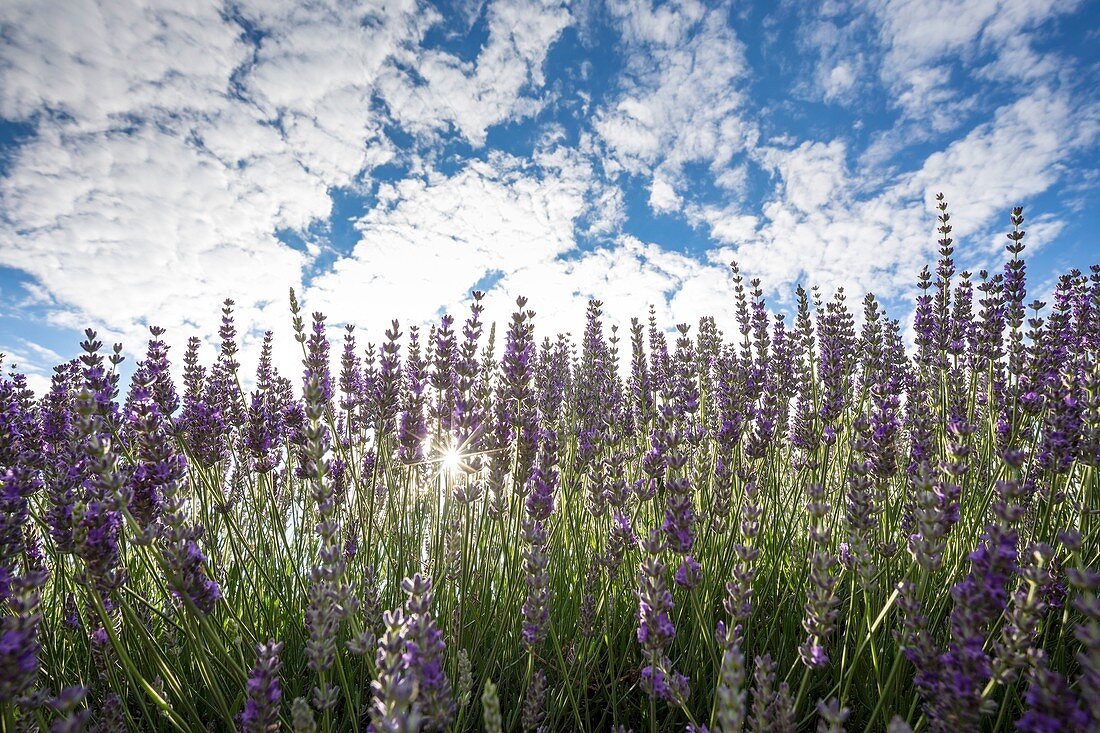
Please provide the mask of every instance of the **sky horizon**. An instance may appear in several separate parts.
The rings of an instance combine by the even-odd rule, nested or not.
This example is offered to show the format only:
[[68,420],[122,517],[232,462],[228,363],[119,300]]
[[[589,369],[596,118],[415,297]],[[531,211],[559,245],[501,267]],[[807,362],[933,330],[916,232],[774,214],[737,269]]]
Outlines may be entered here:
[[248,368],[254,362],[263,330],[273,329],[282,362],[295,359],[286,292],[295,287],[306,311],[323,310],[334,327],[355,322],[361,342],[379,341],[390,320],[426,325],[448,311],[461,323],[473,289],[485,289],[489,317],[506,321],[517,294],[529,298],[539,337],[581,332],[587,299],[601,299],[611,323],[645,316],[651,302],[664,326],[713,314],[729,335],[733,304],[728,263],[736,258],[747,277],[758,277],[773,308],[789,309],[796,285],[844,286],[856,311],[863,292],[875,292],[892,316],[908,323],[917,274],[936,257],[934,195],[942,190],[950,205],[959,269],[1000,268],[1011,207],[1025,206],[1030,291],[1043,297],[1060,273],[1100,262],[1100,4],[1085,2],[860,0],[794,3],[507,0],[354,2],[13,1],[0,5],[0,349],[42,390],[55,363],[76,356],[84,327],[96,328],[105,342],[123,341],[130,367],[142,356],[149,324],[163,326],[177,364],[188,336],[198,335],[212,359],[222,300],[234,299]]

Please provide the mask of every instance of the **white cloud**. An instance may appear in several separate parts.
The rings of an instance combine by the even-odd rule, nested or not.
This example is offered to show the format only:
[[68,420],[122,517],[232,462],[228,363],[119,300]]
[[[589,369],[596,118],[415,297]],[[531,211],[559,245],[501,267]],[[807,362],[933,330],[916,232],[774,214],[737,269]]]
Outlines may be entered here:
[[602,300],[607,326],[618,325],[623,348],[628,348],[629,326],[632,316],[646,320],[649,305],[654,305],[659,325],[666,328],[678,322],[696,323],[702,315],[714,315],[720,324],[730,329],[733,317],[729,295],[729,275],[726,266],[701,262],[691,257],[624,235],[613,242],[570,258],[561,258],[516,270],[505,277],[486,299],[487,314],[502,323],[514,307],[515,296],[528,296],[528,306],[536,311],[535,324],[539,338],[567,332],[579,339],[583,331],[588,299]]
[[829,101],[846,97],[850,91],[854,88],[856,77],[853,64],[847,61],[843,61],[838,63],[827,73],[822,81],[825,99]]
[[49,367],[65,362],[65,358],[48,348],[24,338],[16,338],[13,346],[0,345],[0,354],[4,355],[2,362],[4,375],[13,370],[26,375],[27,385],[39,396],[45,394],[50,388],[52,374]]
[[802,212],[808,212],[825,206],[837,195],[846,195],[845,183],[849,178],[845,160],[846,148],[842,140],[836,140],[826,143],[805,141],[791,151],[769,148],[757,151],[763,163],[778,173],[782,182],[782,195],[789,203]]
[[[805,143],[788,151],[763,150],[763,160],[772,164],[783,182],[778,194],[763,206],[763,221],[751,232],[752,221],[734,211],[701,207],[692,212],[696,219],[709,225],[713,237],[730,245],[711,252],[713,261],[739,260],[744,272],[760,277],[770,290],[785,297],[794,283],[818,284],[827,290],[843,285],[852,294],[873,291],[886,299],[908,294],[918,269],[935,256],[935,192],[944,191],[950,204],[956,239],[979,243],[977,250],[963,246],[956,255],[964,267],[994,265],[1002,255],[1003,236],[990,233],[1006,229],[1008,210],[1053,187],[1077,152],[1093,144],[1100,130],[1095,109],[1076,108],[1067,94],[1042,88],[998,110],[990,123],[982,125],[926,159],[919,168],[899,175],[878,193],[868,195],[853,185],[844,165],[844,147],[838,143]],[[1048,217],[1041,220],[1040,236],[1031,241],[1032,250],[1054,236],[1062,222]]]
[[410,129],[424,133],[437,132],[450,122],[474,146],[483,146],[488,128],[503,121],[526,117],[536,112],[541,104],[539,97],[523,93],[529,88],[536,90],[544,84],[542,67],[549,49],[572,20],[567,5],[559,0],[499,0],[488,8],[489,39],[474,62],[466,62],[452,54],[437,50],[409,49],[399,58],[405,68],[393,67],[380,81],[381,92],[394,116]]
[[581,223],[611,190],[600,183],[589,163],[567,149],[557,148],[526,161],[502,155],[491,156],[487,162],[472,162],[453,176],[431,175],[424,179],[408,179],[382,191],[380,204],[358,223],[363,236],[351,255],[338,261],[331,272],[315,280],[306,294],[307,305],[364,326],[374,335],[395,316],[407,325],[433,323],[438,307],[462,319],[465,314],[470,290],[487,275],[500,278],[487,293],[485,319],[505,328],[517,296],[526,296],[535,312],[539,336],[581,332],[588,298],[604,300],[608,321],[625,329],[631,316],[644,317],[652,302],[663,325],[685,320],[693,323],[704,313],[727,318],[729,305],[726,268],[623,235],[590,250],[578,247],[576,237]]
[[959,87],[951,84],[951,61],[961,60],[969,71],[979,59],[992,58],[992,66],[985,71],[1004,81],[1033,80],[1056,69],[1056,53],[1041,54],[1032,48],[1034,30],[1048,20],[1073,11],[1079,4],[1078,0],[1053,3],[1043,0],[971,0],[961,3],[950,0],[866,0],[862,3],[877,16],[881,25],[881,42],[884,53],[881,66],[882,79],[892,88],[898,103],[907,115],[920,119],[931,119],[942,130],[956,126],[958,113],[973,106],[974,101],[960,95]]
[[667,210],[682,184],[682,168],[689,163],[704,163],[718,175],[737,154],[753,146],[758,135],[755,124],[743,117],[742,87],[747,68],[743,45],[727,22],[728,9],[723,5],[712,9],[691,0],[652,6],[648,0],[614,0],[608,7],[621,33],[626,65],[618,93],[596,113],[593,125],[613,164],[630,173],[655,176],[653,201],[657,210]]
[[433,172],[423,178],[410,178],[381,188],[378,205],[356,224],[362,235],[354,250],[313,282],[306,296],[311,308],[318,308],[346,320],[376,327],[396,316],[416,322],[430,320],[438,307],[457,308],[478,281],[494,272],[503,274],[540,267],[575,248],[575,227],[601,193],[589,163],[573,154],[561,150],[538,154],[529,162],[496,153],[485,162],[473,160],[452,177]]
[[[933,192],[947,192],[960,239],[982,243],[959,251],[964,264],[987,261],[1008,208],[1063,182],[1075,156],[1096,142],[1100,115],[1073,97],[1052,52],[1036,51],[1035,28],[1078,5],[1022,0],[976,0],[972,3],[859,0],[874,15],[854,16],[848,3],[826,2],[798,37],[816,55],[797,94],[856,107],[864,91],[879,83],[902,112],[898,125],[861,150],[858,136],[778,127],[784,111],[754,109],[746,94],[753,76],[743,43],[730,25],[731,7],[693,1],[610,0],[605,15],[558,0],[469,0],[452,19],[417,0],[300,3],[289,0],[240,0],[229,7],[192,0],[17,1],[0,5],[0,116],[31,123],[36,135],[16,149],[0,186],[0,264],[32,275],[26,288],[51,323],[73,328],[90,324],[139,353],[147,321],[165,325],[177,346],[193,331],[212,343],[223,297],[234,297],[246,343],[255,327],[287,324],[286,291],[334,253],[316,229],[331,216],[333,188],[375,191],[374,169],[392,161],[404,179],[384,182],[356,225],[361,239],[301,293],[306,306],[367,327],[369,340],[394,316],[416,324],[433,320],[440,306],[461,317],[471,287],[490,281],[489,313],[506,320],[515,295],[529,295],[542,334],[582,327],[586,299],[604,299],[609,319],[623,325],[653,302],[663,323],[728,316],[728,259],[783,296],[799,280],[901,296],[934,245]],[[652,212],[681,215],[719,245],[696,258],[621,234],[629,203],[619,180],[638,185]],[[619,37],[616,78],[591,58],[547,83],[546,62],[577,19],[608,21]],[[443,156],[456,136],[479,148],[495,125],[536,118],[540,126],[514,144],[534,147],[532,156],[484,150],[475,160]],[[1007,78],[998,110],[958,83],[960,75],[984,84]],[[908,144],[946,140],[940,151],[902,166],[893,155]],[[1064,222],[1060,214],[1036,218],[1033,245],[1054,239]],[[486,39],[467,54],[452,50],[474,29]],[[275,235],[284,230],[302,235],[306,251],[289,247]],[[292,363],[296,343],[277,340],[284,364]],[[25,358],[43,360],[51,355],[16,344]],[[581,43],[602,37],[581,26]],[[854,43],[872,31],[878,44]],[[560,116],[543,125],[544,109]],[[764,203],[749,209],[750,192]]]
[[229,74],[248,57],[248,46],[239,39],[239,29],[223,21],[219,7],[209,3],[129,0],[98,2],[91,0],[14,0],[0,5],[0,23],[6,30],[0,54],[0,116],[25,120],[46,109],[71,115],[78,127],[98,129],[107,124],[110,116],[130,114],[136,110],[169,110],[185,108],[199,113],[220,108]]
[[[302,231],[331,214],[330,188],[356,185],[364,172],[393,159],[397,151],[382,130],[387,120],[371,98],[386,95],[400,122],[437,127],[451,121],[473,140],[483,140],[486,128],[531,108],[523,89],[543,85],[541,67],[549,47],[571,19],[563,3],[501,0],[488,7],[489,39],[472,70],[448,54],[418,48],[423,35],[442,16],[412,0],[359,3],[235,2],[230,19],[218,5],[131,0],[127,2],[10,3],[0,11],[6,42],[0,53],[0,115],[36,122],[37,136],[17,151],[10,174],[0,184],[0,203],[12,226],[0,233],[0,263],[29,273],[46,287],[54,322],[71,327],[93,322],[138,342],[142,323],[153,319],[174,331],[194,329],[208,337],[216,328],[220,300],[235,297],[244,330],[253,326],[269,302],[277,302],[281,321],[286,288],[300,285],[302,271],[319,250],[296,251],[275,238],[278,230]],[[395,62],[415,65],[438,106],[422,111],[400,103]],[[608,230],[616,214],[613,206],[590,225]],[[601,193],[606,203],[617,204],[614,194]],[[526,191],[508,192],[521,200]]]
[[929,190],[938,185],[954,202],[953,217],[959,228],[973,231],[985,225],[994,217],[1005,217],[1007,208],[1022,203],[1024,198],[1047,190],[1061,178],[1074,153],[1089,146],[1100,132],[1099,107],[1082,107],[1065,93],[1039,88],[1035,92],[999,109],[990,122],[979,126],[942,151],[932,154],[914,177],[913,186]]
[[818,7],[799,8],[801,12],[816,12],[815,16],[799,21],[799,46],[811,55],[812,74],[796,86],[797,90],[828,102],[847,104],[856,101],[856,90],[867,86],[868,60],[863,50],[863,35],[867,25],[865,16],[848,17],[846,6],[835,3],[826,3]]
[[650,187],[649,205],[655,211],[663,213],[674,211],[679,209],[681,205],[681,199],[669,181],[662,176],[656,175],[651,182]]

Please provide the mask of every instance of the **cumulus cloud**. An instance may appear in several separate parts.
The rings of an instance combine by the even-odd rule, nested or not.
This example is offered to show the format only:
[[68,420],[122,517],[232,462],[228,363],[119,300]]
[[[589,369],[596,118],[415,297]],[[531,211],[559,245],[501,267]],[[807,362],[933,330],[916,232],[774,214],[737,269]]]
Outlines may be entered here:
[[355,224],[362,236],[350,254],[336,261],[331,271],[315,279],[306,296],[308,304],[354,322],[380,325],[396,315],[419,322],[431,319],[440,307],[457,309],[476,284],[488,276],[539,267],[576,248],[575,228],[600,192],[589,162],[563,151],[547,151],[528,161],[501,154],[492,155],[485,161],[473,161],[450,177],[436,172],[381,187],[377,205]]
[[[963,266],[989,266],[1002,254],[1003,238],[989,235],[994,228],[1006,226],[1008,209],[1054,186],[1075,154],[1095,143],[1099,129],[1096,115],[1075,107],[1066,93],[1041,89],[999,109],[989,123],[980,125],[942,150],[928,156],[920,167],[902,174],[870,196],[846,184],[848,171],[844,164],[844,146],[839,143],[804,143],[791,150],[764,150],[763,159],[771,163],[782,181],[777,195],[764,204],[762,221],[753,233],[742,217],[715,208],[696,212],[710,226],[713,237],[731,244],[711,254],[716,261],[737,259],[745,271],[759,277],[778,294],[787,294],[794,283],[809,282],[830,290],[843,284],[856,293],[873,291],[887,299],[908,293],[916,273],[934,254],[934,195],[942,190],[950,201],[955,235],[984,243],[978,251],[959,250]],[[1031,239],[1032,248],[1051,239],[1061,224],[1048,216],[1041,221],[1046,234]],[[997,242],[986,248],[984,241]]]
[[[63,3],[57,7],[35,1],[5,4],[0,21],[6,41],[0,55],[0,116],[34,123],[36,136],[14,154],[10,173],[0,183],[0,204],[7,224],[0,233],[0,264],[25,271],[42,284],[51,322],[76,329],[92,322],[136,346],[150,321],[169,327],[178,344],[193,330],[208,338],[216,329],[220,300],[233,296],[244,332],[261,323],[282,322],[287,287],[301,287],[303,271],[317,251],[297,251],[275,236],[280,231],[302,232],[331,215],[331,188],[361,185],[362,175],[396,156],[373,95],[389,90],[397,59],[415,59],[425,30],[442,18],[414,1],[353,3],[235,2],[229,15],[215,4],[144,1]],[[478,96],[454,122],[475,138],[516,109],[521,86],[541,83],[539,67],[548,47],[570,17],[562,5],[499,2],[489,9],[491,36],[467,85],[458,90],[445,75],[436,80],[440,89],[461,99],[476,86]],[[449,62],[443,53],[423,63],[427,77]]]
[[711,8],[692,0],[653,5],[647,0],[615,0],[607,7],[620,31],[627,63],[617,93],[596,113],[593,125],[610,158],[607,164],[633,174],[654,177],[653,201],[658,211],[673,207],[676,189],[683,186],[683,168],[690,163],[703,163],[718,174],[737,154],[752,146],[759,135],[755,123],[744,116],[743,83],[747,70],[744,47],[727,21],[728,9],[725,5]]
[[1057,52],[1039,52],[1034,47],[1035,31],[1046,22],[1073,11],[1079,4],[1078,0],[1054,3],[1043,0],[977,0],[961,3],[945,0],[918,2],[911,0],[865,0],[864,5],[878,18],[883,52],[880,72],[902,110],[910,117],[930,121],[937,129],[952,129],[960,123],[960,116],[978,103],[953,84],[954,64],[961,63],[965,73],[980,74],[1014,83],[1039,80],[1058,70]]
[[474,62],[467,62],[453,54],[434,49],[422,50],[409,47],[399,59],[402,64],[392,67],[381,80],[380,91],[394,116],[407,128],[420,132],[436,132],[451,124],[474,146],[483,146],[488,128],[503,121],[529,116],[539,109],[541,102],[538,92],[544,83],[542,67],[549,49],[572,20],[567,4],[557,0],[499,0],[488,8],[488,40]]
[[732,328],[733,318],[728,267],[703,261],[624,234],[613,242],[568,258],[559,258],[534,266],[520,268],[508,274],[486,299],[487,315],[502,322],[514,308],[514,299],[521,294],[529,299],[529,306],[537,312],[535,321],[539,337],[567,333],[578,339],[583,329],[587,304],[590,299],[602,301],[607,326],[616,325],[622,338],[627,339],[631,317],[646,320],[650,304],[654,306],[658,323],[665,327],[682,322],[695,324],[701,316],[711,315],[725,328]]

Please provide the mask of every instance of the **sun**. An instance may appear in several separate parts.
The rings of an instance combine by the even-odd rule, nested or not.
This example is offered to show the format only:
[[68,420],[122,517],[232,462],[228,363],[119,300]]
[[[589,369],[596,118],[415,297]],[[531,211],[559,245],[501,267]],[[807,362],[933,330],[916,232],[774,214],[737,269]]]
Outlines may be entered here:
[[456,472],[461,466],[463,456],[457,447],[451,447],[444,452],[441,461],[442,467],[449,472]]

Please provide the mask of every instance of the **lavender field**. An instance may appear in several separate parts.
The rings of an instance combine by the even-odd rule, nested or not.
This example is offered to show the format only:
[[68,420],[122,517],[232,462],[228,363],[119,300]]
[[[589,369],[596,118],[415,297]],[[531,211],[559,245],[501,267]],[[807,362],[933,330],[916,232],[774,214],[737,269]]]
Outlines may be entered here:
[[[181,355],[171,354],[156,326],[129,385],[119,378],[122,346],[105,347],[89,329],[80,359],[56,366],[49,394],[36,397],[14,371],[0,382],[0,471],[2,475],[0,694],[3,731],[636,731],[1100,731],[1100,266],[1061,275],[1047,304],[1027,287],[1022,211],[1013,210],[1002,271],[956,273],[949,215],[940,198],[940,261],[919,274],[912,343],[872,296],[852,303],[843,294],[798,289],[792,315],[771,312],[759,283],[732,266],[737,331],[723,334],[709,317],[671,329],[640,313],[627,334],[604,324],[600,301],[591,301],[579,340],[539,331],[538,303],[519,301],[511,321],[494,329],[482,321],[482,294],[474,292],[468,313],[423,330],[396,322],[383,334],[337,333],[290,296],[291,330],[267,334],[255,376],[241,374],[232,301],[226,301],[218,359],[200,364],[198,339]],[[300,343],[303,372],[283,375],[272,364],[276,337]]]

